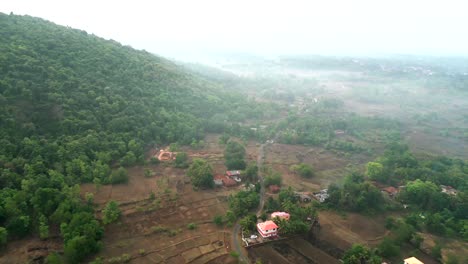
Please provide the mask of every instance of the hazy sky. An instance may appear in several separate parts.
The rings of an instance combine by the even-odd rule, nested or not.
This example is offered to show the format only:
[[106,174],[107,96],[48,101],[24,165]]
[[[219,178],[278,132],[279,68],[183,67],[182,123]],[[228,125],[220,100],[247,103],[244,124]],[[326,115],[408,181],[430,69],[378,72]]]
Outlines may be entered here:
[[207,52],[245,52],[265,54],[356,54],[379,53],[452,54],[461,54],[468,55],[468,1],[394,0],[389,1],[369,0],[272,1],[238,0],[227,1],[217,0],[118,1],[86,0],[77,1],[27,0],[2,0],[0,11],[6,13],[25,14],[41,17],[59,24],[81,29],[105,38],[111,38],[127,45],[168,56],[180,57],[188,53]]

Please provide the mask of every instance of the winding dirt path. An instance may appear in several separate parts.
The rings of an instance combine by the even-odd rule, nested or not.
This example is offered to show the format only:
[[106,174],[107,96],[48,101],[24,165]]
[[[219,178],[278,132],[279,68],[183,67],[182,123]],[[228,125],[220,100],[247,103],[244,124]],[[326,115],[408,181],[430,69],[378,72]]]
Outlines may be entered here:
[[[257,217],[259,217],[263,209],[265,201],[265,188],[263,178],[263,164],[265,160],[265,148],[269,143],[264,143],[260,145],[258,151],[257,164],[258,170],[258,174],[259,182],[261,187],[260,192],[260,199],[258,208],[256,213]],[[235,224],[233,230],[233,250],[238,253],[240,263],[250,263],[247,252],[242,246],[242,242],[239,236],[240,228],[239,219]]]

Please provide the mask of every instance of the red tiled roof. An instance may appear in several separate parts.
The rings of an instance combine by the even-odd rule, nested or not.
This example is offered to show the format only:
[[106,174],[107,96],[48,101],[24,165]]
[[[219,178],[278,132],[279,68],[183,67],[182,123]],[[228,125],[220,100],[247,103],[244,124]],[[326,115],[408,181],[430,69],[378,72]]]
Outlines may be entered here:
[[258,223],[257,226],[258,228],[265,231],[266,230],[270,230],[278,228],[278,227],[273,221],[269,220],[261,223]]
[[234,186],[238,183],[232,179],[228,177],[223,177],[222,180],[224,185],[228,187],[233,186]]

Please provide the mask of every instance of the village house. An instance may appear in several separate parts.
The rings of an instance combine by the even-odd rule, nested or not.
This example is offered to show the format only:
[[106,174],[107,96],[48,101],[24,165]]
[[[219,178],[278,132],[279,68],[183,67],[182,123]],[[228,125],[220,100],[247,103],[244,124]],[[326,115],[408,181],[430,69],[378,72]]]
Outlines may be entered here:
[[423,262],[414,257],[409,257],[411,258],[408,258],[404,260],[404,264],[424,264]]
[[276,237],[278,234],[278,227],[273,221],[270,220],[260,223],[257,224],[257,229],[259,233],[263,238]]
[[290,218],[290,214],[286,212],[274,212],[271,214],[271,218],[273,219],[277,218],[289,221]]
[[219,187],[223,186],[223,180],[224,176],[222,175],[221,175],[217,174],[219,175],[214,175],[213,180],[216,187]]
[[232,187],[237,185],[237,182],[234,180],[224,175],[223,175],[218,174],[213,177],[213,181],[216,187],[220,187],[223,186],[228,187]]
[[240,175],[241,175],[240,171],[238,170],[235,170],[231,171],[226,171],[226,175],[230,178],[237,182],[238,183],[242,182],[241,181]]

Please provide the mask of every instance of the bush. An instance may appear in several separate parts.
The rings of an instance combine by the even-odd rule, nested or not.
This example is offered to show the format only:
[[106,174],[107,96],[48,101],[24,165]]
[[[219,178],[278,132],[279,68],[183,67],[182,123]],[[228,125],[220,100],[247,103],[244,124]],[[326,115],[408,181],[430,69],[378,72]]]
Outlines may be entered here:
[[397,243],[397,242],[393,240],[388,238],[384,238],[384,240],[379,244],[378,248],[380,255],[386,258],[390,258],[395,257],[400,255],[400,248]]
[[1,247],[7,244],[7,239],[8,233],[6,229],[7,228],[1,227],[0,228],[0,247]]
[[150,162],[150,164],[155,165],[159,164],[160,163],[159,159],[158,159],[155,157],[151,157]]
[[213,222],[218,226],[222,226],[223,224],[223,216],[219,215],[217,215],[213,218]]
[[290,170],[304,178],[310,178],[314,175],[313,168],[309,165],[302,163],[299,164],[290,166]]
[[188,158],[188,154],[184,152],[179,152],[181,153],[177,153],[175,160],[174,165],[176,168],[187,168],[189,165]]
[[120,168],[113,172],[112,172],[110,180],[111,180],[111,184],[115,184],[126,183],[128,182],[128,173],[126,169],[122,167],[120,167]]
[[189,223],[187,227],[189,230],[193,230],[197,228],[197,225],[194,223]]
[[109,201],[103,210],[103,223],[106,224],[108,224],[117,221],[120,216],[121,212],[119,207],[118,206],[117,202],[113,201]]
[[149,178],[153,176],[153,171],[147,168],[145,168],[144,171],[144,176],[147,178]]

